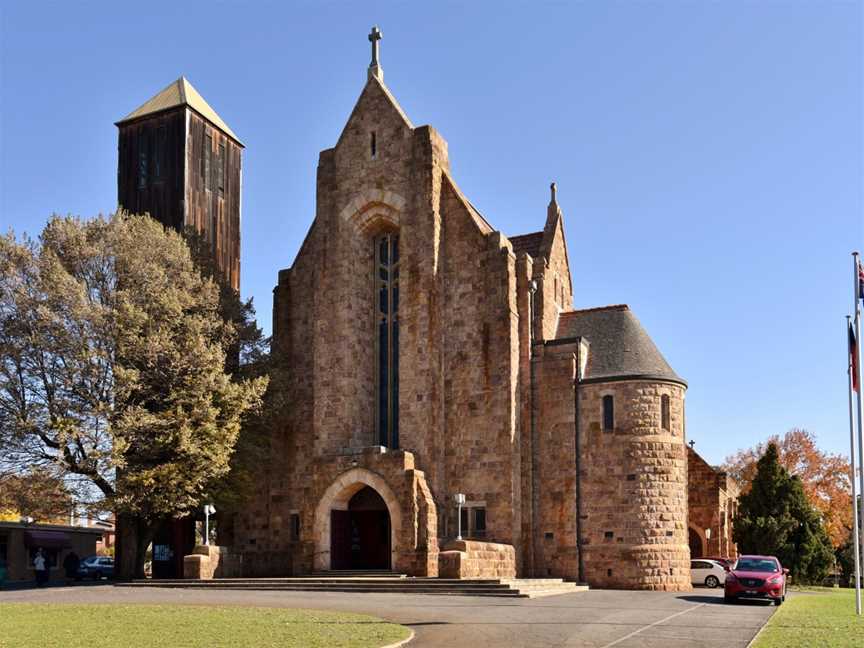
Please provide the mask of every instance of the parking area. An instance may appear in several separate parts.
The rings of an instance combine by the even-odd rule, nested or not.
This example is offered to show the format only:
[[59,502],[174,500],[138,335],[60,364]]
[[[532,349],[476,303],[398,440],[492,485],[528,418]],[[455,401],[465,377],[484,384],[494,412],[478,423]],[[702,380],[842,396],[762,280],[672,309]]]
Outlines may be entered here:
[[503,599],[471,597],[388,594],[359,594],[262,591],[216,591],[116,588],[108,584],[88,587],[60,587],[0,592],[0,604],[8,601],[67,603],[128,603],[261,606],[324,609],[368,613],[408,626],[415,631],[416,637],[410,646],[443,648],[493,646],[512,647],[681,648],[694,646],[744,648],[776,609],[770,604],[757,601],[728,605],[723,603],[722,591],[699,588],[690,593],[595,590],[587,592],[536,599]]

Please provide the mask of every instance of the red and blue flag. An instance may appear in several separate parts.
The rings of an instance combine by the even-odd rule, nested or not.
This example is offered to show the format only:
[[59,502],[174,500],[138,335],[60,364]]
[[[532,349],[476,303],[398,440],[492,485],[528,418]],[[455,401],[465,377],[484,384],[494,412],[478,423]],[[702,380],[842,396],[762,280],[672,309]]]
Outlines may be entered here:
[[858,289],[858,298],[864,300],[864,267],[859,260],[857,263]]
[[857,393],[859,389],[858,380],[858,346],[854,330],[850,321],[848,325],[849,362],[849,367],[851,374],[852,389]]

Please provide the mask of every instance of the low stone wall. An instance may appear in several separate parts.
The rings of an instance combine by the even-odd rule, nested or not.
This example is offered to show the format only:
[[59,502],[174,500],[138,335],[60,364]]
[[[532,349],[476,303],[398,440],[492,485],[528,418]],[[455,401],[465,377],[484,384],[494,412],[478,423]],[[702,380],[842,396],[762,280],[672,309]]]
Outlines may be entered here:
[[241,576],[240,560],[230,553],[228,548],[210,545],[198,545],[193,550],[192,554],[183,557],[183,578],[193,580],[207,580],[215,578],[228,578]]
[[456,578],[460,579],[483,578],[516,578],[516,561],[514,546],[505,544],[467,540],[454,540],[445,545],[444,550],[439,553],[438,574],[439,578]]

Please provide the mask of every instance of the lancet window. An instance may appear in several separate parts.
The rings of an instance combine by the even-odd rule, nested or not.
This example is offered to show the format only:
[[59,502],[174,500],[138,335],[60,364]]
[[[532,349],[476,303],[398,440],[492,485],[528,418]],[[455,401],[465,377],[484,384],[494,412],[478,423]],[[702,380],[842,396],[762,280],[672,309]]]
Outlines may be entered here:
[[390,232],[375,238],[377,350],[377,397],[376,402],[377,428],[379,444],[391,448],[399,447],[399,266],[399,234]]

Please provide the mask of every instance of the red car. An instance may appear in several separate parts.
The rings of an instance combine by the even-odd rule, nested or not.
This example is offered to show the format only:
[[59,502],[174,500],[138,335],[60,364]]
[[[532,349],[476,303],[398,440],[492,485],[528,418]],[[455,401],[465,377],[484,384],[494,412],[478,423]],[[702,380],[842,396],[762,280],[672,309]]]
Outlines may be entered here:
[[707,556],[709,557],[699,558],[702,560],[709,560],[717,562],[721,564],[725,568],[729,568],[734,561],[734,559],[719,557]]
[[783,568],[777,558],[773,556],[745,555],[739,557],[726,576],[724,594],[724,601],[733,602],[739,598],[759,598],[773,601],[778,606],[785,602],[787,569]]

